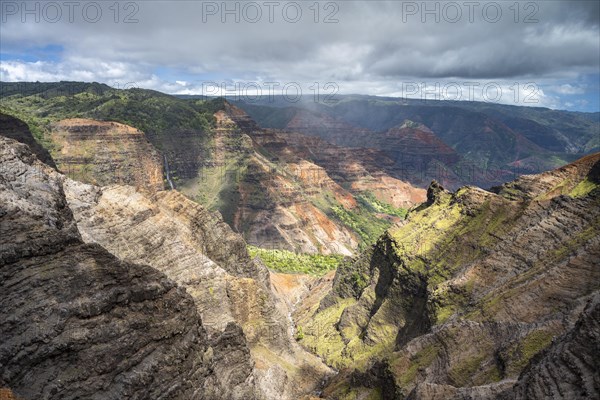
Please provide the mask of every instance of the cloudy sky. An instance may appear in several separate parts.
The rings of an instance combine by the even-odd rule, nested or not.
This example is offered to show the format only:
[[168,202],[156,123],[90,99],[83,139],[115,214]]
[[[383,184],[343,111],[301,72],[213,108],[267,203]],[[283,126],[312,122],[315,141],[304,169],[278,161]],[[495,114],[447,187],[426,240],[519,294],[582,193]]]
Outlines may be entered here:
[[479,100],[584,111],[599,111],[600,42],[598,1],[506,1],[490,2],[468,1],[445,2],[379,1],[239,1],[121,1],[82,1],[30,2],[1,0],[0,5],[0,79],[4,81],[48,81],[69,80],[102,82],[117,87],[134,86],[181,94],[235,94],[250,97],[256,94],[285,94],[292,97],[301,91],[306,96],[353,93],[438,99]]

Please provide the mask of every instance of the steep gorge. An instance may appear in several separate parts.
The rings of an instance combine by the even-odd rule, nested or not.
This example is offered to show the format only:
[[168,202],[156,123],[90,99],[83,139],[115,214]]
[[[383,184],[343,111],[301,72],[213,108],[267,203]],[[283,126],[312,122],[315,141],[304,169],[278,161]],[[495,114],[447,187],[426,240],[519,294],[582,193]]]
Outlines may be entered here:
[[379,212],[371,210],[359,201],[360,196],[373,195],[375,201],[398,207],[409,207],[423,200],[426,192],[387,175],[380,165],[383,161],[367,151],[344,149],[325,143],[314,143],[314,138],[261,129],[245,112],[228,103],[224,103],[224,108],[215,114],[217,125],[207,152],[210,156],[198,173],[198,177],[188,180],[180,185],[182,192],[201,203],[220,211],[228,223],[243,235],[250,244],[269,249],[283,249],[307,253],[324,253],[351,254],[367,240],[368,235],[351,219],[362,218],[367,226],[377,227],[377,235],[396,220],[383,209]]

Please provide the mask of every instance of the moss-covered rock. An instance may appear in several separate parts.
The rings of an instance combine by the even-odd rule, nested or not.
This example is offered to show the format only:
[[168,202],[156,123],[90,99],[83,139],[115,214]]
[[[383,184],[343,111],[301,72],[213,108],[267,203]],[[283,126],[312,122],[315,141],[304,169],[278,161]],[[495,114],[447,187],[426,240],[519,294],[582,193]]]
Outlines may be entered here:
[[336,365],[368,373],[376,362],[385,360],[400,397],[434,395],[492,397],[503,391],[560,334],[571,327],[581,309],[582,301],[600,290],[600,270],[594,266],[600,254],[600,191],[593,187],[600,164],[600,154],[552,172],[527,178],[505,186],[498,194],[471,187],[462,188],[453,195],[434,183],[430,188],[427,203],[410,210],[404,223],[384,234],[375,245],[338,269],[331,294],[326,295],[315,315],[327,314],[326,328],[337,335]]

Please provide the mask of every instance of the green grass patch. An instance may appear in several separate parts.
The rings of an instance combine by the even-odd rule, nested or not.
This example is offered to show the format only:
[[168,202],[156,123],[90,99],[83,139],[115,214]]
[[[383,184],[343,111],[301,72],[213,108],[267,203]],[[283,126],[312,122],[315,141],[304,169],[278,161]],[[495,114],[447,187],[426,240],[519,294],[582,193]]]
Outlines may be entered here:
[[568,194],[572,197],[576,198],[585,196],[600,186],[598,183],[592,181],[587,177],[583,180]]
[[534,356],[551,344],[556,332],[546,329],[541,329],[529,333],[521,341],[514,345],[508,350],[509,358],[507,363],[506,372],[508,376],[518,376]]
[[408,369],[401,374],[399,379],[401,387],[406,387],[412,383],[415,380],[417,373],[420,369],[428,367],[435,359],[438,355],[440,348],[437,344],[431,344],[424,347],[419,351],[410,359],[410,363]]
[[259,257],[269,269],[279,272],[288,273],[303,273],[318,276],[322,276],[328,272],[336,269],[344,258],[342,255],[331,255],[311,254],[295,253],[287,250],[265,249],[253,246],[248,246],[248,250],[252,258]]
[[299,342],[304,346],[314,353],[322,357],[328,365],[338,368],[344,367],[349,364],[348,356],[345,353],[345,344],[340,332],[336,329],[336,325],[345,309],[355,304],[356,300],[353,298],[339,299],[337,303],[321,311],[313,316],[303,327],[304,338]]
[[350,211],[341,206],[333,206],[331,209],[337,219],[349,228],[358,234],[361,239],[359,249],[363,250],[376,242],[379,237],[392,225],[389,221],[378,218],[371,212],[361,207],[358,207]]
[[364,192],[356,196],[356,197],[360,204],[368,210],[372,212],[386,214],[391,216],[395,216],[399,217],[403,219],[407,216],[408,210],[403,208],[397,208],[387,203],[381,201],[377,199],[373,193],[369,192]]
[[487,354],[482,354],[467,359],[451,367],[449,372],[449,376],[455,386],[459,387],[463,386],[472,379],[476,372],[480,367],[483,361],[487,359]]

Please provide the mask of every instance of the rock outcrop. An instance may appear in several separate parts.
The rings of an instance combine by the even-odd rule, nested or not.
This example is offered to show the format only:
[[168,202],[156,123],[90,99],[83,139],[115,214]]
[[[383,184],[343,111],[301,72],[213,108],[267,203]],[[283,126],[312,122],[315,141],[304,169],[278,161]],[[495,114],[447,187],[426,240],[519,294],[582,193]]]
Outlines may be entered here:
[[513,399],[517,400],[526,399],[592,399],[600,397],[600,361],[597,355],[600,354],[600,295],[596,296],[590,300],[573,329],[561,337],[555,339],[552,345],[535,357],[529,366],[524,370],[515,386],[499,398],[504,400]]
[[49,152],[41,145],[36,141],[27,124],[19,119],[6,114],[0,113],[0,136],[2,136],[13,139],[28,146],[32,152],[34,154],[44,163],[54,168],[57,168]]
[[26,146],[5,138],[0,138],[0,163],[2,167],[0,178],[0,315],[0,374],[2,383],[10,388],[17,397],[25,399],[124,399],[166,398],[181,399],[203,399],[220,398],[221,388],[215,378],[208,339],[192,298],[174,282],[151,267],[122,261],[97,244],[85,244],[80,236],[62,189],[65,178],[33,156]]

